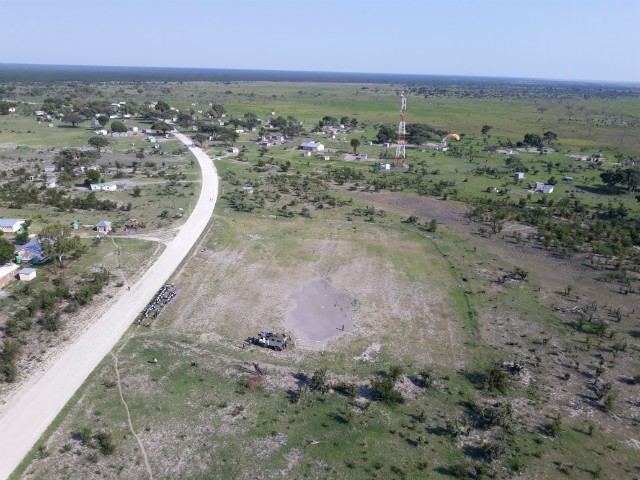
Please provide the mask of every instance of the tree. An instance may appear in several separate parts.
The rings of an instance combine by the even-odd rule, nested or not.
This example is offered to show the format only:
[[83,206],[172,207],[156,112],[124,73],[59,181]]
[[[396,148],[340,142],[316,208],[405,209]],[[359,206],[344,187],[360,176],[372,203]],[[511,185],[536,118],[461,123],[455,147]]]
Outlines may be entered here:
[[109,118],[108,117],[104,115],[101,115],[97,117],[97,120],[102,127],[104,128],[107,124],[109,122]]
[[123,133],[127,132],[127,126],[121,121],[116,120],[111,123],[111,131],[114,132],[119,133]]
[[86,179],[87,177],[86,183],[92,184],[99,183],[100,181],[101,175],[99,171],[94,169],[88,169],[86,172]]
[[199,143],[201,148],[203,147],[205,141],[206,142],[207,141],[209,137],[207,135],[200,133],[198,133],[194,135],[193,139],[194,141]]
[[155,110],[162,112],[165,112],[170,111],[171,108],[168,103],[162,100],[160,100],[156,103]]
[[623,182],[625,177],[621,170],[609,170],[608,171],[602,172],[600,176],[604,184],[608,185],[610,192],[612,191],[616,184]]
[[542,139],[541,135],[528,133],[524,135],[523,142],[524,145],[539,147],[542,147]]
[[220,118],[222,115],[226,113],[226,111],[223,105],[219,104],[213,104],[211,108],[211,109],[216,117]]
[[95,150],[99,153],[101,149],[109,145],[109,141],[106,137],[102,136],[93,136],[88,140],[88,144],[93,147],[97,149]]
[[634,193],[640,184],[640,169],[636,168],[628,168],[623,171],[624,180],[623,178],[622,182],[627,186],[628,191],[630,194]]
[[14,259],[15,257],[15,248],[13,244],[9,241],[3,238],[0,238],[0,262],[4,263]]
[[75,127],[84,120],[82,116],[78,113],[76,112],[72,112],[67,114],[61,119],[65,123],[71,123],[72,127]]
[[544,132],[543,137],[544,140],[549,142],[557,140],[558,136],[557,134],[551,131],[546,131],[548,132]]
[[45,255],[56,258],[62,267],[63,258],[80,251],[81,245],[80,237],[72,234],[73,232],[70,226],[58,223],[47,226],[43,228],[39,236],[40,241]]
[[151,128],[155,130],[159,130],[163,132],[164,133],[171,130],[172,126],[167,123],[163,120],[157,120],[152,124]]
[[133,187],[132,196],[136,198],[141,196],[141,191],[142,191],[140,187],[138,186]]
[[350,144],[353,149],[355,155],[356,153],[357,155],[357,150],[358,148],[361,144],[359,140],[355,138],[353,138],[350,140]]
[[379,142],[384,143],[388,142],[396,137],[397,133],[394,126],[388,124],[384,124],[380,126],[376,137]]
[[484,135],[488,135],[489,133],[493,128],[493,126],[486,124],[482,126],[481,130],[481,134]]
[[0,115],[5,115],[9,113],[10,104],[8,102],[4,102],[0,101]]

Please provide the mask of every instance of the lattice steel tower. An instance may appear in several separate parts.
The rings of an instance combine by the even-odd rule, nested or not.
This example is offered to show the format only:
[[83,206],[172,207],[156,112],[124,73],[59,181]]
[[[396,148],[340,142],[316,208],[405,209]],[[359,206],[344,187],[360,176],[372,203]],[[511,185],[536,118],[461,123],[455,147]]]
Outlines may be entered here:
[[394,167],[406,167],[406,153],[405,149],[406,143],[406,123],[405,119],[406,111],[406,97],[408,92],[406,90],[401,92],[401,99],[400,120],[398,130],[398,134],[396,151],[395,162]]

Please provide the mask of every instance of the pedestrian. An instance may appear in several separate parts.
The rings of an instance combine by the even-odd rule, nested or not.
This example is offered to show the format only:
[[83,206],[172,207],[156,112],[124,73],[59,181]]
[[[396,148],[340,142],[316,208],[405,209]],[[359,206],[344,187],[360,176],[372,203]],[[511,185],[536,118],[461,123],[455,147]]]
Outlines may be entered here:
[[130,286],[127,286],[127,290],[130,291]]
[[345,329],[345,325],[343,323],[342,325],[342,331],[346,330]]

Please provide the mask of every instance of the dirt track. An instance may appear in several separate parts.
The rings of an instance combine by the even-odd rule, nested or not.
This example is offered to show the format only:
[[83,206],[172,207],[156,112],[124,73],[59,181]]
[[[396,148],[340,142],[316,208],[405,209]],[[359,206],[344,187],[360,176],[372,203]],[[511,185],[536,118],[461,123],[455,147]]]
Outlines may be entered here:
[[[120,299],[53,363],[27,381],[6,404],[0,408],[0,479],[6,479],[18,465],[75,392],[99,363],[109,352],[133,322],[135,318],[157,291],[170,277],[206,228],[214,208],[218,194],[218,180],[217,173],[210,158],[200,148],[190,148],[199,162],[202,172],[202,187],[196,207],[179,232],[156,262],[129,291],[123,291]],[[192,141],[184,135],[176,133],[176,137],[186,145],[191,145]]]

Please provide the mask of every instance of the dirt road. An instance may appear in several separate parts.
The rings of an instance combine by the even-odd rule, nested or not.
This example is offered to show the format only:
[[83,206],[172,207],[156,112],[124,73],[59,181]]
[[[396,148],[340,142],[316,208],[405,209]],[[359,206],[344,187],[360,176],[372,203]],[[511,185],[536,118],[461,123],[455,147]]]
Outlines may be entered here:
[[[218,194],[218,180],[217,173],[210,158],[200,148],[190,147],[191,152],[196,156],[202,171],[202,187],[198,202],[189,218],[155,263],[129,291],[123,291],[120,299],[53,363],[27,381],[22,387],[0,410],[0,479],[6,479],[18,465],[75,392],[99,363],[109,352],[133,322],[135,318],[161,286],[165,284],[203,232],[212,214]],[[191,145],[192,141],[184,135],[176,133],[176,137],[186,145]]]

